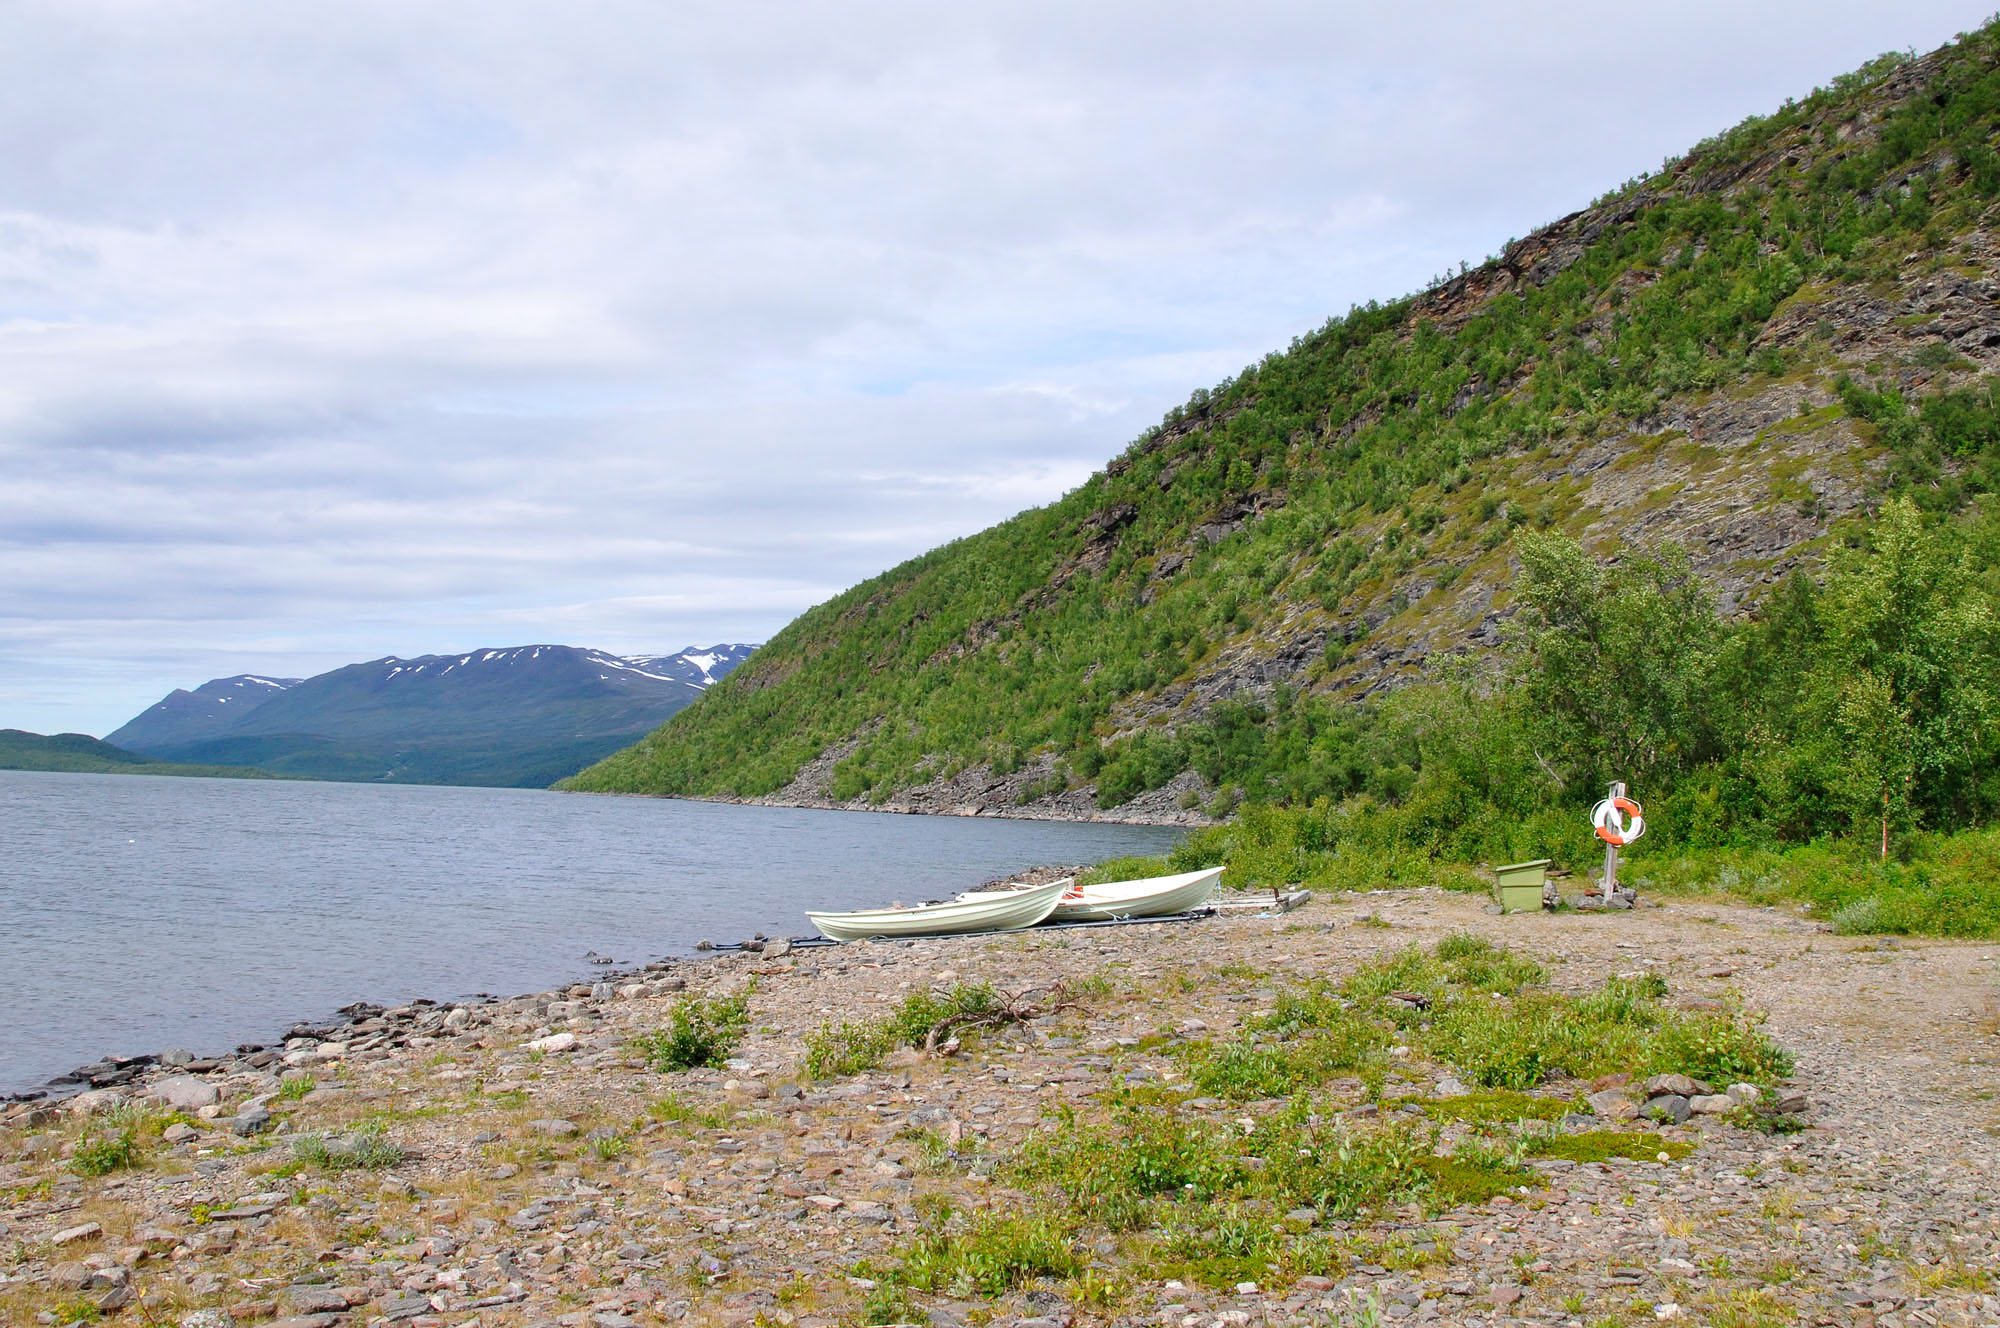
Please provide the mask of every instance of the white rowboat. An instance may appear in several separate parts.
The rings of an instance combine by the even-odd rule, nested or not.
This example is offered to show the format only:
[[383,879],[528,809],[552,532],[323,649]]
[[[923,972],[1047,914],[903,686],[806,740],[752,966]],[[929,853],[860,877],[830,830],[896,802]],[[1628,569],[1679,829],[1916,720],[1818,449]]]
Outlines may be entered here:
[[[1188,873],[1071,887],[1048,916],[1049,922],[1074,922],[1170,916],[1201,907],[1211,899],[1225,868],[1217,867]],[[1007,898],[1018,892],[988,891],[960,895],[961,901]]]
[[807,912],[808,919],[827,937],[837,941],[852,941],[878,937],[913,937],[1006,931],[1035,926],[1049,915],[1072,882],[1067,878],[1027,890],[966,895],[946,902],[844,913]]
[[1050,921],[1096,921],[1122,918],[1171,916],[1206,905],[1218,885],[1225,868],[1215,868],[1167,876],[1072,887],[1050,916]]

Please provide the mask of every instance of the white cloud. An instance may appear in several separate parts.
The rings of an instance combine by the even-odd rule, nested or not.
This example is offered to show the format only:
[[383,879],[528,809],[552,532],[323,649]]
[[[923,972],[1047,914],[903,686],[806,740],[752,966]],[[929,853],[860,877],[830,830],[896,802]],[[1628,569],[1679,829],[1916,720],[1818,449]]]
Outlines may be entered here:
[[1702,137],[1893,46],[1928,47],[1983,18],[1979,3],[1695,5],[1668,12],[1579,5],[1344,7],[1283,4],[707,5],[375,2],[324,7],[52,0],[10,6],[0,108],[0,724],[106,732],[172,687],[242,670],[301,675],[360,658],[555,639],[632,651],[769,635],[801,608],[890,564],[1071,488],[1174,402],[1360,300],[1392,297],[1547,220]]

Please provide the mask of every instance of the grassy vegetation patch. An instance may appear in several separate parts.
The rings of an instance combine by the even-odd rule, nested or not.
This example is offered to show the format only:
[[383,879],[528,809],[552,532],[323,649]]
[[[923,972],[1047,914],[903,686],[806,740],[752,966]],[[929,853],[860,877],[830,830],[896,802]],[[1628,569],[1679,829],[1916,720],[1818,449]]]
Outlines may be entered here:
[[397,1165],[405,1156],[403,1149],[385,1136],[384,1127],[378,1122],[368,1122],[343,1135],[306,1134],[293,1140],[291,1146],[295,1160],[322,1171],[338,1171],[356,1169],[381,1169]]
[[647,1115],[652,1120],[668,1124],[684,1125],[699,1128],[718,1129],[727,1124],[729,1118],[726,1113],[693,1104],[676,1094],[670,1093],[654,1100],[647,1107]]
[[1692,1145],[1684,1141],[1663,1138],[1654,1134],[1600,1130],[1566,1134],[1532,1136],[1526,1148],[1532,1157],[1564,1159],[1579,1163],[1603,1162],[1618,1159],[1641,1161],[1675,1161],[1692,1152]]
[[1082,1271],[1085,1262],[1076,1245],[1074,1229],[1048,1216],[986,1212],[960,1222],[948,1218],[946,1228],[922,1235],[903,1249],[892,1275],[895,1284],[962,1297],[1000,1295],[1038,1277],[1066,1278]]
[[1495,1125],[1526,1120],[1549,1121],[1558,1119],[1576,1109],[1572,1101],[1503,1090],[1471,1093],[1447,1098],[1405,1097],[1397,1100],[1397,1105],[1414,1105],[1434,1120],[1470,1122],[1485,1125]]
[[906,1047],[923,1047],[932,1030],[958,1018],[976,1018],[999,1013],[1003,1004],[990,984],[958,984],[944,992],[925,991],[909,993],[893,1013],[875,1020],[843,1021],[814,1030],[806,1039],[805,1069],[813,1078],[827,1078],[858,1073],[876,1066],[892,1051]]

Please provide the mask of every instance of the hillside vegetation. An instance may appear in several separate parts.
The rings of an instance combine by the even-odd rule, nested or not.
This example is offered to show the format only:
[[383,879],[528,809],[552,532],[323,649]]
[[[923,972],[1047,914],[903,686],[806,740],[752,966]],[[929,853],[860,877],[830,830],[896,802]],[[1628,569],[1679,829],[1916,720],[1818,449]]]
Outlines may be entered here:
[[171,763],[134,753],[84,734],[42,735],[16,729],[0,729],[0,769],[48,772],[137,774],[196,777],[275,778],[270,772],[250,768]]
[[927,788],[987,810],[1111,813],[1162,787],[1186,810],[1224,816],[1245,800],[1293,809],[1258,814],[1297,858],[1291,879],[1345,845],[1439,860],[1577,853],[1574,819],[1614,776],[1657,804],[1655,848],[1795,844],[1976,825],[2000,798],[1992,674],[1996,539],[1985,498],[2000,477],[1999,290],[2000,30],[1990,25],[1922,59],[1891,55],[1731,131],[1414,297],[1356,308],[1176,408],[1073,494],[897,567],[805,613],[703,702],[565,784],[569,788],[919,807]]

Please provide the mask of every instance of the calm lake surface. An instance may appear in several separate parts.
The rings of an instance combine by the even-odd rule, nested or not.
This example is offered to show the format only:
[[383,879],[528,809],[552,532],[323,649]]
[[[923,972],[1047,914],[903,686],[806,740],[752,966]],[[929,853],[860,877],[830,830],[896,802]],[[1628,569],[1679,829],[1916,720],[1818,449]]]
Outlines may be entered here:
[[856,908],[937,897],[1028,866],[1165,851],[1181,832],[1150,827],[816,811],[509,790],[0,771],[0,1095],[109,1054],[134,1055],[181,1045],[203,1055],[274,1038],[296,1021],[323,1019],[348,1002],[522,994],[593,976],[591,950],[629,965],[692,952],[697,940],[810,934],[805,908]]

